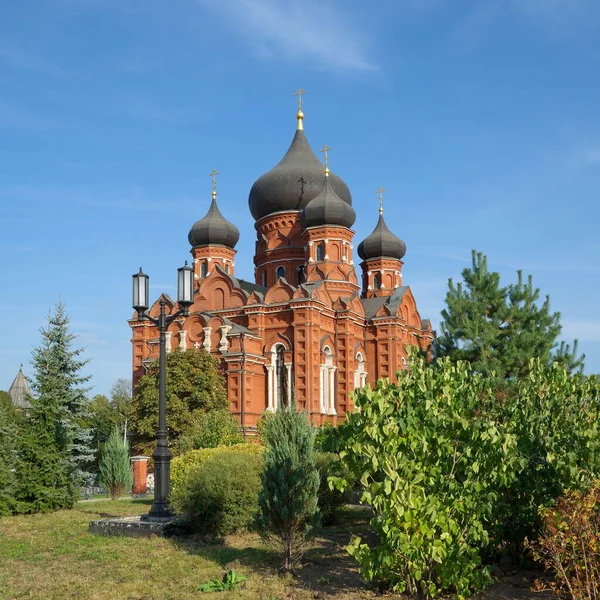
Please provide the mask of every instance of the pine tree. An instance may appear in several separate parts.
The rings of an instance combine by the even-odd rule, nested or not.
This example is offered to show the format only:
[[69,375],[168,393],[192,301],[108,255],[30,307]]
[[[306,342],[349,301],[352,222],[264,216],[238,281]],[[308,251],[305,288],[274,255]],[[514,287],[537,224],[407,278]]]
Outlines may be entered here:
[[8,515],[12,513],[15,508],[14,500],[15,490],[15,472],[18,459],[18,455],[16,445],[17,437],[16,416],[12,404],[2,403],[0,400],[0,516]]
[[79,358],[84,349],[72,349],[72,342],[75,337],[69,330],[69,320],[63,303],[59,301],[48,317],[48,327],[41,329],[41,344],[32,351],[33,376],[30,385],[32,393],[29,423],[19,441],[22,460],[19,467],[18,490],[21,511],[30,512],[73,506],[76,488],[91,479],[85,469],[94,457],[90,447],[91,433],[85,425],[88,404],[86,389],[82,387],[91,377],[81,375],[80,370],[89,362]]
[[488,271],[487,256],[473,250],[471,267],[462,271],[463,282],[456,284],[450,279],[446,300],[446,307],[442,312],[441,332],[436,341],[436,353],[438,357],[448,356],[452,361],[465,360],[471,364],[474,371],[487,375],[495,373],[497,384],[501,387],[522,377],[528,372],[530,358],[539,358],[545,365],[557,361],[574,370],[582,368],[584,357],[577,357],[577,342],[571,347],[563,342],[558,345],[558,338],[561,332],[560,313],[551,311],[549,296],[540,304],[540,290],[534,287],[531,274],[524,282],[522,271],[517,271],[517,283],[501,286],[499,273]]
[[307,537],[318,515],[317,500],[320,478],[315,462],[314,438],[315,433],[305,414],[298,412],[294,406],[281,408],[266,424],[263,438],[267,447],[264,470],[261,475],[262,488],[259,497],[259,512],[257,523],[263,537],[281,547],[282,553],[282,568],[286,571],[293,569],[300,559],[304,550]]
[[99,468],[99,483],[108,490],[113,500],[118,499],[126,491],[131,489],[133,481],[132,470],[130,462],[130,451],[128,442],[123,437],[118,427],[114,427],[103,449],[102,455]]

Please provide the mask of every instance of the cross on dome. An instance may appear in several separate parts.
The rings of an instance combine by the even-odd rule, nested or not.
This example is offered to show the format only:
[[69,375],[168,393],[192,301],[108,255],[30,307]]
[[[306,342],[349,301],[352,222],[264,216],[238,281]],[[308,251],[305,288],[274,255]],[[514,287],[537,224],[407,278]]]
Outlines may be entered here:
[[384,201],[383,194],[388,191],[381,187],[380,187],[375,191],[378,195],[379,203],[379,214],[383,214],[383,205]]
[[324,154],[325,168],[325,175],[328,176],[329,174],[329,166],[328,168],[329,162],[328,155],[328,151],[332,150],[333,149],[326,144],[325,144],[322,149],[319,150],[319,152],[323,152]]
[[303,129],[303,124],[302,119],[303,121],[304,114],[302,110],[303,106],[303,102],[302,95],[308,93],[300,87],[293,95],[298,97],[298,110],[296,115],[298,122],[297,127],[298,131]]
[[209,175],[209,177],[212,177],[212,195],[213,199],[215,199],[217,194],[216,190],[217,186],[217,183],[216,176],[221,174],[215,169],[213,169]]

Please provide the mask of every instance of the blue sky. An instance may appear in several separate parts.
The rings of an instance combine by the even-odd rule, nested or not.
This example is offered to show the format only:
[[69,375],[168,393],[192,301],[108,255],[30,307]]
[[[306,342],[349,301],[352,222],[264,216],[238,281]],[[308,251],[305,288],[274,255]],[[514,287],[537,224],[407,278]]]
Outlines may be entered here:
[[241,229],[235,274],[252,280],[255,232],[246,202],[251,183],[280,159],[294,134],[295,88],[305,87],[305,130],[314,149],[329,144],[331,168],[349,183],[357,213],[356,241],[370,233],[377,219],[376,188],[385,186],[387,223],[407,242],[403,282],[412,286],[422,316],[438,323],[448,281],[469,264],[471,248],[482,250],[508,283],[522,267],[562,315],[565,339],[579,338],[589,372],[600,372],[600,238],[597,231],[600,220],[600,4],[594,0],[386,0],[370,3],[354,0],[24,0],[3,3],[0,25],[0,186],[1,250],[0,389],[8,388],[22,361],[26,366],[48,311],[59,295],[66,304],[80,345],[86,345],[95,393],[106,393],[117,378],[130,376],[130,276],[142,265],[151,278],[151,294],[175,293],[176,270],[189,256],[187,234],[193,222],[204,215],[210,202],[210,170],[219,169],[219,201],[223,213]]

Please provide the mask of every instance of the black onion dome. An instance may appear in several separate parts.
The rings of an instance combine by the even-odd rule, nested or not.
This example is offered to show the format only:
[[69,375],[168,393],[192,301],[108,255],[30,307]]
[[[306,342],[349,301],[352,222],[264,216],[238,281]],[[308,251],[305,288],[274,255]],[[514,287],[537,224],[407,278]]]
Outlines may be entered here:
[[213,197],[210,207],[205,217],[195,223],[190,230],[188,237],[189,243],[194,247],[204,245],[221,245],[234,248],[239,239],[239,231],[236,226],[231,223],[224,218],[219,209],[216,202],[216,198]]
[[362,260],[367,260],[372,258],[387,257],[398,259],[402,259],[406,252],[406,246],[405,242],[393,234],[388,228],[381,213],[378,222],[372,233],[363,241],[359,245],[357,250],[358,254]]
[[350,228],[355,221],[356,214],[351,205],[343,201],[334,191],[330,181],[330,176],[327,176],[318,195],[311,200],[306,206],[300,215],[300,223],[305,228],[309,227],[329,225],[335,225]]
[[[260,177],[252,186],[249,196],[249,210],[256,221],[275,212],[290,210],[303,210],[310,201],[318,195],[322,187],[323,179],[323,165],[311,149],[303,130],[298,129],[287,152],[280,162],[270,171]],[[330,176],[332,188],[342,201],[349,205],[352,204],[351,193],[344,181],[338,176],[331,172]]]

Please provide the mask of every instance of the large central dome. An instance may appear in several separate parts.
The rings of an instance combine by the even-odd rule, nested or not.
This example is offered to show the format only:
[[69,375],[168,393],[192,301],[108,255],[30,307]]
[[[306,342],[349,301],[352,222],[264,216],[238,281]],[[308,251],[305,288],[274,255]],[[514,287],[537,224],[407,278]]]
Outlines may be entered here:
[[[292,142],[287,152],[280,162],[270,171],[260,177],[252,186],[249,196],[249,208],[254,219],[258,220],[270,214],[281,211],[303,210],[309,202],[319,194],[323,185],[324,166],[311,149],[303,130],[299,128],[296,132]],[[348,204],[352,204],[351,193],[344,181],[334,173],[330,173],[329,179],[331,186],[339,198]]]

